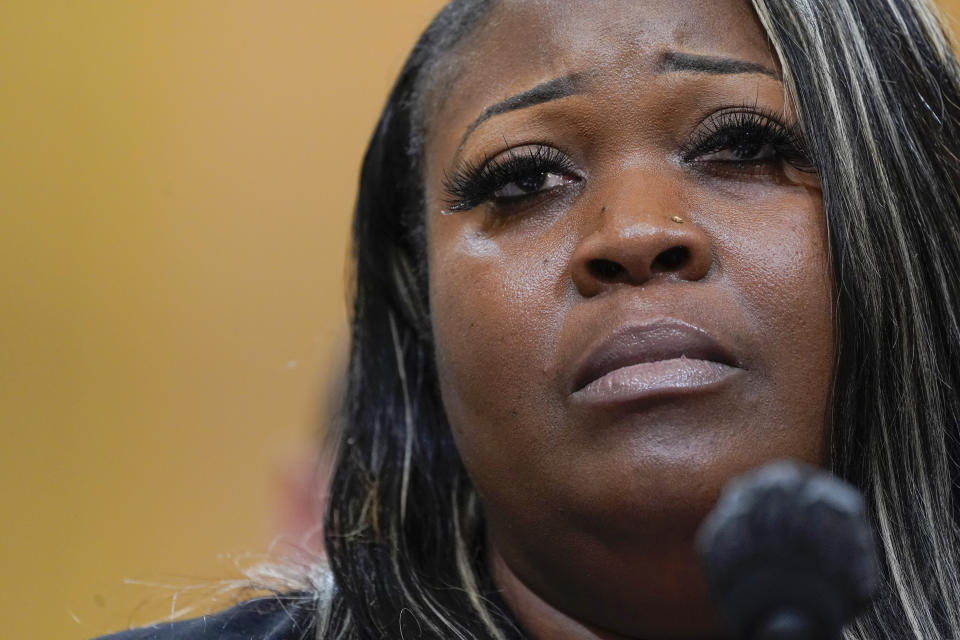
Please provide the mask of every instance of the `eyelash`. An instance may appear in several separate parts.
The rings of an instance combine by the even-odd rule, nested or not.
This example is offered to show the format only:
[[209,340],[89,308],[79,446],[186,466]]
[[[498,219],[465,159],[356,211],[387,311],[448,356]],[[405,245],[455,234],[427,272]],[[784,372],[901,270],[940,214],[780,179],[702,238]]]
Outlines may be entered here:
[[[695,136],[680,149],[680,156],[686,163],[701,162],[711,162],[726,166],[722,170],[747,171],[754,170],[773,161],[784,162],[803,172],[814,172],[815,168],[798,124],[784,125],[782,115],[752,106],[740,106],[726,108],[716,112],[703,122]],[[775,154],[772,158],[704,161],[697,159],[710,154],[725,150],[733,150],[756,149],[771,145]],[[752,154],[743,154],[747,159]]]
[[[703,122],[691,140],[680,148],[680,158],[688,164],[703,163],[708,173],[738,176],[764,175],[777,170],[771,164],[785,162],[804,172],[815,172],[798,125],[786,126],[781,121],[781,115],[751,106],[727,107],[714,113]],[[465,162],[444,177],[443,186],[448,196],[445,212],[451,213],[471,210],[486,202],[502,207],[528,201],[563,186],[507,197],[496,197],[496,192],[525,179],[542,179],[551,174],[565,177],[575,182],[583,179],[567,155],[553,147],[531,145],[510,150],[476,164]],[[720,151],[733,151],[735,159],[702,160],[698,159]],[[748,158],[768,145],[772,146],[773,156],[755,159]],[[752,149],[754,154],[742,153],[743,159],[736,159],[737,152]]]
[[487,201],[493,201],[499,204],[524,200],[543,192],[533,193],[525,196],[506,198],[496,198],[494,193],[511,184],[527,178],[550,174],[556,174],[566,176],[579,176],[571,160],[562,152],[552,147],[544,146],[528,146],[510,150],[494,158],[485,160],[479,164],[464,163],[451,174],[445,176],[443,186],[449,196],[446,211],[450,213],[470,210]]

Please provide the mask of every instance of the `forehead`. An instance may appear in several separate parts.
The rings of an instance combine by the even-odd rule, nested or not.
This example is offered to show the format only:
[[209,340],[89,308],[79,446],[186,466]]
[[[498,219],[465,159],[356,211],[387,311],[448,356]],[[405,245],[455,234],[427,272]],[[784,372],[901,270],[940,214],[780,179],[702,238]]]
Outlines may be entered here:
[[477,35],[476,44],[487,49],[486,53],[527,54],[530,60],[543,60],[556,53],[599,55],[605,61],[611,55],[618,57],[626,48],[641,52],[652,46],[695,47],[721,52],[746,54],[766,51],[766,39],[747,0],[500,0]]
[[437,70],[426,112],[443,122],[455,113],[464,116],[508,95],[527,89],[545,80],[575,72],[613,83],[627,81],[653,69],[661,55],[669,51],[732,58],[776,68],[766,35],[747,0],[500,0],[480,27],[455,49],[446,68]]

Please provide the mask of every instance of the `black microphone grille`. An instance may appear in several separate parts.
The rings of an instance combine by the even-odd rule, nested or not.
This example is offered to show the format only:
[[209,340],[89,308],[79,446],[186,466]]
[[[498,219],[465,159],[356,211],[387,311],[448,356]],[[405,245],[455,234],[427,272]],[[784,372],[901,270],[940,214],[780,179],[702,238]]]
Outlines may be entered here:
[[707,516],[698,533],[697,544],[714,604],[736,638],[746,640],[816,640],[840,638],[843,626],[873,599],[881,581],[873,531],[866,517],[863,498],[855,488],[826,472],[790,462],[776,462],[733,480],[726,486],[714,510]]

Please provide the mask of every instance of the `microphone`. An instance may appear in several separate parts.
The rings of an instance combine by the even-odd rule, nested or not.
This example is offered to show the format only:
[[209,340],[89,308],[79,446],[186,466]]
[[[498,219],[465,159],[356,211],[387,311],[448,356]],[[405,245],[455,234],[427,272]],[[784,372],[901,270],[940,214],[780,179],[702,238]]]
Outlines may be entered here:
[[881,580],[873,531],[866,517],[863,498],[855,488],[828,473],[791,462],[776,462],[728,482],[719,500],[698,531],[696,543],[713,603],[737,640],[840,640],[843,626],[873,600]]

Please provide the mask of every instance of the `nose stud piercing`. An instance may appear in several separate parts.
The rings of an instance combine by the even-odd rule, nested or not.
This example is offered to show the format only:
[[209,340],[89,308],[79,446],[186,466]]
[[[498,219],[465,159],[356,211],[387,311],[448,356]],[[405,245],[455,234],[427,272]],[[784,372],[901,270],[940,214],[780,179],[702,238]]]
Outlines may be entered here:
[[674,222],[678,224],[683,224],[684,220],[680,217],[678,216],[674,216],[670,219]]

